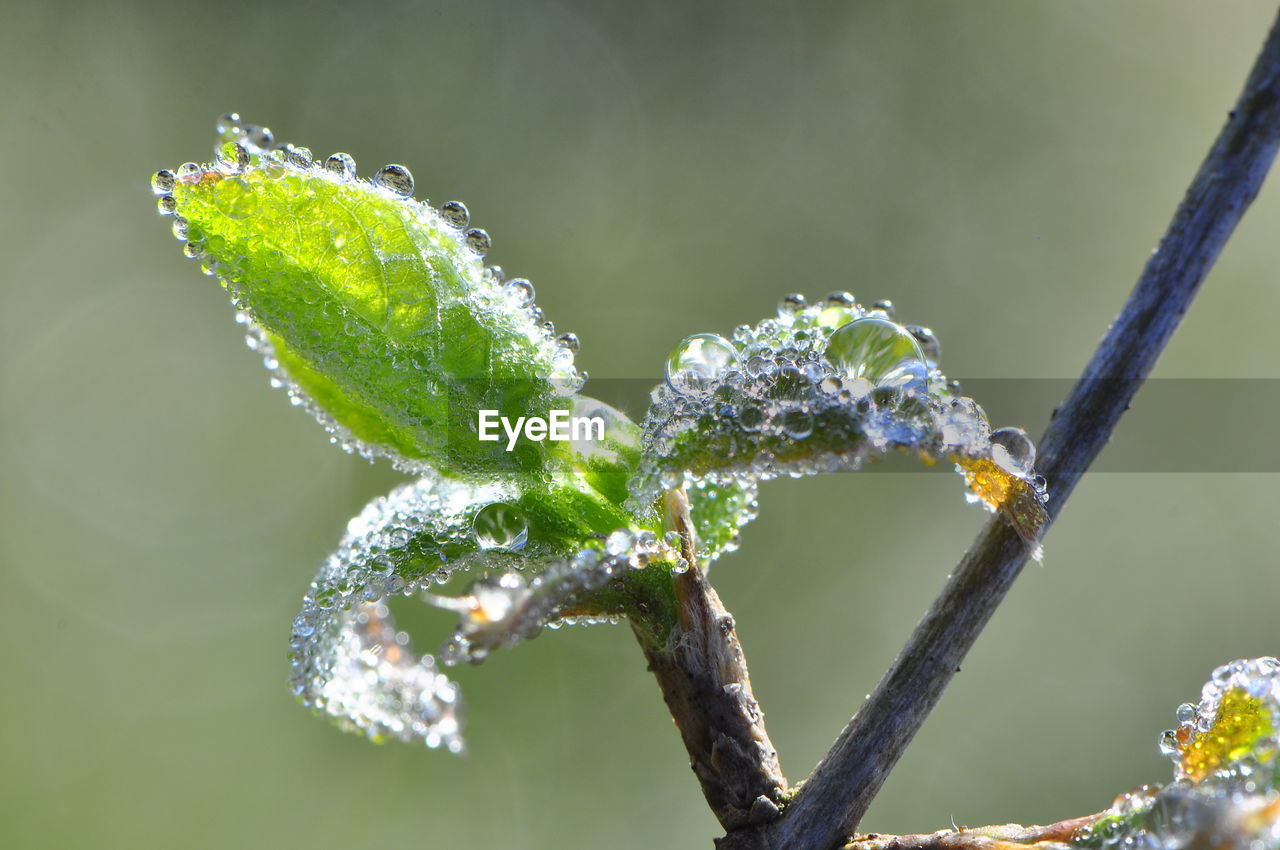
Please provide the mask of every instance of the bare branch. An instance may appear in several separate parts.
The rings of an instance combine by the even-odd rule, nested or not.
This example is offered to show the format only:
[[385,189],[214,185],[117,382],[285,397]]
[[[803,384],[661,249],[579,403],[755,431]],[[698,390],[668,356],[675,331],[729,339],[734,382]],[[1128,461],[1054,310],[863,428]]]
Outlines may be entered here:
[[[1268,36],[1236,106],[1190,186],[1165,235],[1071,394],[1061,405],[1041,441],[1039,471],[1048,478],[1051,491],[1050,522],[1058,515],[1081,475],[1099,453],[1185,313],[1204,278],[1263,183],[1280,141],[1280,20]],[[1033,551],[1006,523],[994,518],[982,531],[892,666],[775,823],[750,835],[726,836],[720,847],[833,848],[853,833],[870,803]]]
[[1095,822],[1103,813],[1093,814],[1043,826],[1025,827],[1017,824],[945,830],[927,834],[897,835],[868,834],[856,836],[841,850],[1025,850],[1032,847],[1041,850],[1066,846],[1077,831]]

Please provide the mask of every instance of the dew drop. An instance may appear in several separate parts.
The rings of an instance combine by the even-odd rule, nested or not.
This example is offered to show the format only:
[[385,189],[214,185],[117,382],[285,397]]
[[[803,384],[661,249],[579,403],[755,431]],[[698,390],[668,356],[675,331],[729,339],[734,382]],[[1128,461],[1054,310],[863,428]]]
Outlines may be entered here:
[[191,242],[187,242],[183,249],[184,256],[189,259],[199,259],[202,253],[200,247],[195,243]]
[[577,336],[569,331],[560,335],[557,339],[558,344],[562,347],[572,352],[578,352],[580,349],[580,342]]
[[186,241],[189,227],[187,219],[181,216],[175,216],[172,225],[172,231],[175,238],[181,241]]
[[161,195],[172,193],[176,184],[176,176],[173,171],[165,169],[156,172],[151,179],[151,187],[154,194]]
[[440,212],[443,218],[450,224],[459,228],[464,228],[470,223],[470,215],[466,206],[461,201],[448,201],[440,205]]
[[522,278],[514,278],[504,284],[504,289],[507,295],[517,306],[526,307],[533,303],[535,296],[534,288],[530,281]]
[[684,394],[701,391],[718,375],[736,364],[737,352],[732,343],[722,337],[712,334],[696,334],[685,339],[675,348],[667,360],[666,369],[666,382],[677,392]]
[[379,169],[374,176],[373,180],[374,184],[390,192],[397,197],[406,198],[413,194],[414,188],[414,183],[412,175],[406,167],[396,164],[388,164]]
[[872,308],[882,314],[884,318],[891,320],[895,319],[895,307],[892,301],[888,300],[881,300],[873,303]]
[[483,255],[487,253],[491,248],[492,242],[488,233],[480,229],[473,228],[465,232],[465,238],[468,246],[478,254]]
[[157,200],[157,208],[161,215],[170,215],[174,214],[177,208],[177,201],[170,195],[162,195]]
[[298,146],[289,145],[283,150],[285,161],[290,165],[296,168],[304,170],[310,169],[313,163],[313,153],[309,148]]
[[1025,477],[1032,472],[1035,460],[1036,450],[1031,440],[1023,429],[1011,427],[995,430],[990,435],[992,460],[1007,472],[1020,477]]
[[807,302],[804,295],[799,293],[792,293],[783,297],[778,304],[777,311],[780,318],[788,316],[792,316],[803,311],[807,305]]
[[268,127],[250,124],[244,125],[244,141],[248,143],[252,148],[257,148],[256,152],[262,152],[270,148],[274,141],[274,135]]
[[480,547],[487,550],[498,549],[515,550],[524,546],[528,536],[528,526],[524,515],[514,506],[502,503],[492,503],[480,509],[475,516],[473,523],[473,533]]
[[1173,730],[1166,730],[1160,735],[1158,744],[1160,752],[1167,756],[1174,756],[1178,751],[1178,744],[1177,733]]
[[941,350],[939,341],[931,329],[919,326],[906,326],[908,330],[918,343],[926,360],[935,365],[940,363]]
[[329,156],[324,163],[325,170],[334,175],[344,182],[355,178],[357,170],[356,160],[348,154],[343,152],[338,152]]
[[202,166],[193,162],[188,162],[183,164],[177,169],[176,174],[177,179],[183,182],[190,183],[197,183],[204,177],[204,170]]
[[240,115],[235,112],[229,112],[219,117],[215,123],[215,132],[221,139],[230,135],[238,135],[242,130],[242,124]]
[[830,334],[826,351],[827,360],[840,372],[850,379],[866,381],[874,388],[884,387],[924,391],[924,358],[914,337],[899,325],[885,319],[868,317],[854,320],[837,328]]
[[781,419],[781,426],[784,434],[793,439],[803,439],[808,437],[813,433],[814,421],[813,415],[807,411],[800,409],[791,409],[784,413]]
[[217,165],[220,171],[229,174],[239,174],[250,165],[250,155],[247,149],[234,141],[228,141],[219,146],[216,156]]
[[826,307],[846,308],[852,308],[856,303],[854,296],[850,293],[846,291],[834,291],[827,295],[824,301]]

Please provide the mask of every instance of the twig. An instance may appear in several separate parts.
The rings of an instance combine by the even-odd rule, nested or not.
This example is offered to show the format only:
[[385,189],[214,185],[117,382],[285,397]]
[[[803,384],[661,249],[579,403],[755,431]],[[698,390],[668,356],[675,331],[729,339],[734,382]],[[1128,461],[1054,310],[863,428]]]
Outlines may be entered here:
[[682,539],[683,555],[690,568],[674,579],[678,616],[676,627],[659,643],[636,626],[638,638],[686,746],[706,800],[724,828],[730,831],[766,824],[777,817],[786,785],[774,748],[764,728],[763,715],[753,695],[745,660],[737,639],[733,617],[727,613],[699,567],[687,498],[681,489],[667,493],[667,515]]
[[1043,826],[1024,827],[1017,824],[946,830],[927,834],[895,835],[868,834],[856,836],[844,846],[843,850],[1026,850],[1031,847],[1046,850],[1051,847],[1062,847],[1068,844],[1077,831],[1095,822],[1103,813],[1089,815]]
[[[1072,392],[1056,412],[1041,442],[1039,470],[1050,482],[1049,522],[1056,518],[1083,472],[1098,454],[1178,324],[1207,273],[1260,188],[1280,142],[1280,20],[1269,34],[1236,106],[1193,181],[1160,244]],[[776,822],[750,836],[725,836],[720,847],[832,848],[852,834],[870,803],[1033,551],[1002,521],[994,519],[986,525],[891,667]]]

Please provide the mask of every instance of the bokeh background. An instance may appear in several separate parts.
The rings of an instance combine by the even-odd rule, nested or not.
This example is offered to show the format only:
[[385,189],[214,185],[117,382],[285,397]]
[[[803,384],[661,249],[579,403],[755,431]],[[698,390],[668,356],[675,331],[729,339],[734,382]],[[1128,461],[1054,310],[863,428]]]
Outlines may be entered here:
[[[965,378],[1065,379],[1077,374],[1129,288],[1231,104],[1275,11],[1274,2],[1056,0],[1052,2],[593,2],[0,3],[0,712],[0,848],[706,847],[717,830],[627,628],[561,630],[458,674],[469,703],[468,758],[345,736],[297,706],[285,688],[288,626],[310,577],[353,513],[400,477],[331,448],[324,433],[268,386],[218,287],[182,258],[146,187],[152,170],[211,156],[213,118],[231,108],[318,153],[349,150],[365,176],[391,160],[413,169],[420,197],[463,199],[496,240],[490,259],[535,282],[547,315],[582,338],[581,364],[596,378],[653,378],[676,340],[767,316],[782,293],[851,289],[863,300],[894,299],[904,320],[931,325],[942,339],[947,373]],[[870,831],[927,831],[955,823],[1042,822],[1101,809],[1116,792],[1170,775],[1155,738],[1218,662],[1277,652],[1276,475],[1166,472],[1089,474],[1048,538],[1045,562],[1026,571],[864,821]],[[762,493],[762,515],[712,577],[738,623],[774,740],[793,781],[803,776],[877,679],[984,520],[952,475],[858,474],[771,483]],[[1272,179],[1158,367],[1162,378],[1280,378],[1279,188]],[[1231,444],[1241,425],[1221,410],[1222,432],[1193,432],[1180,415],[1122,423],[1120,437],[1165,455],[1190,441]],[[1005,396],[987,405],[994,420],[1040,432],[1049,409]]]

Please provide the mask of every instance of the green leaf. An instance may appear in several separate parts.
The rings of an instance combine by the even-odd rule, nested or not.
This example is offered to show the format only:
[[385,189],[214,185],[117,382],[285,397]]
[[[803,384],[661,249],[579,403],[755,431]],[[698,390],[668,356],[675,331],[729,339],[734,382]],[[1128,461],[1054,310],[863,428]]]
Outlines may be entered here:
[[303,148],[264,151],[230,141],[212,166],[189,164],[154,178],[162,210],[176,215],[175,232],[189,240],[188,252],[221,277],[236,303],[260,330],[261,347],[284,381],[345,441],[365,453],[389,455],[404,468],[421,472],[430,467],[448,474],[538,474],[574,466],[572,449],[562,443],[521,439],[513,452],[504,441],[477,440],[478,412],[491,409],[500,417],[548,417],[553,409],[569,409],[583,378],[573,367],[573,347],[546,328],[527,281],[505,281],[482,264],[489,237],[481,231],[465,229],[465,213],[451,205],[447,214],[405,196],[413,181],[405,168],[387,166],[373,182],[351,178],[349,169],[321,167]]
[[[785,299],[777,317],[737,329],[733,341],[705,333],[686,338],[669,357],[666,383],[658,387],[644,423],[644,452],[635,488],[635,506],[650,503],[662,491],[691,480],[707,484],[702,504],[694,504],[694,517],[718,509],[711,497],[724,491],[723,504],[736,501],[727,489],[778,476],[856,469],[891,452],[911,452],[929,463],[949,459],[965,477],[972,497],[1005,515],[1025,539],[1035,541],[1045,520],[1045,484],[1034,472],[1034,448],[1020,429],[992,430],[976,401],[956,394],[955,386],[938,370],[938,343],[928,329],[906,327],[894,322],[889,305],[863,308],[846,293],[834,293],[821,304],[807,307],[801,295]],[[751,516],[722,509],[706,535],[721,539]]]

